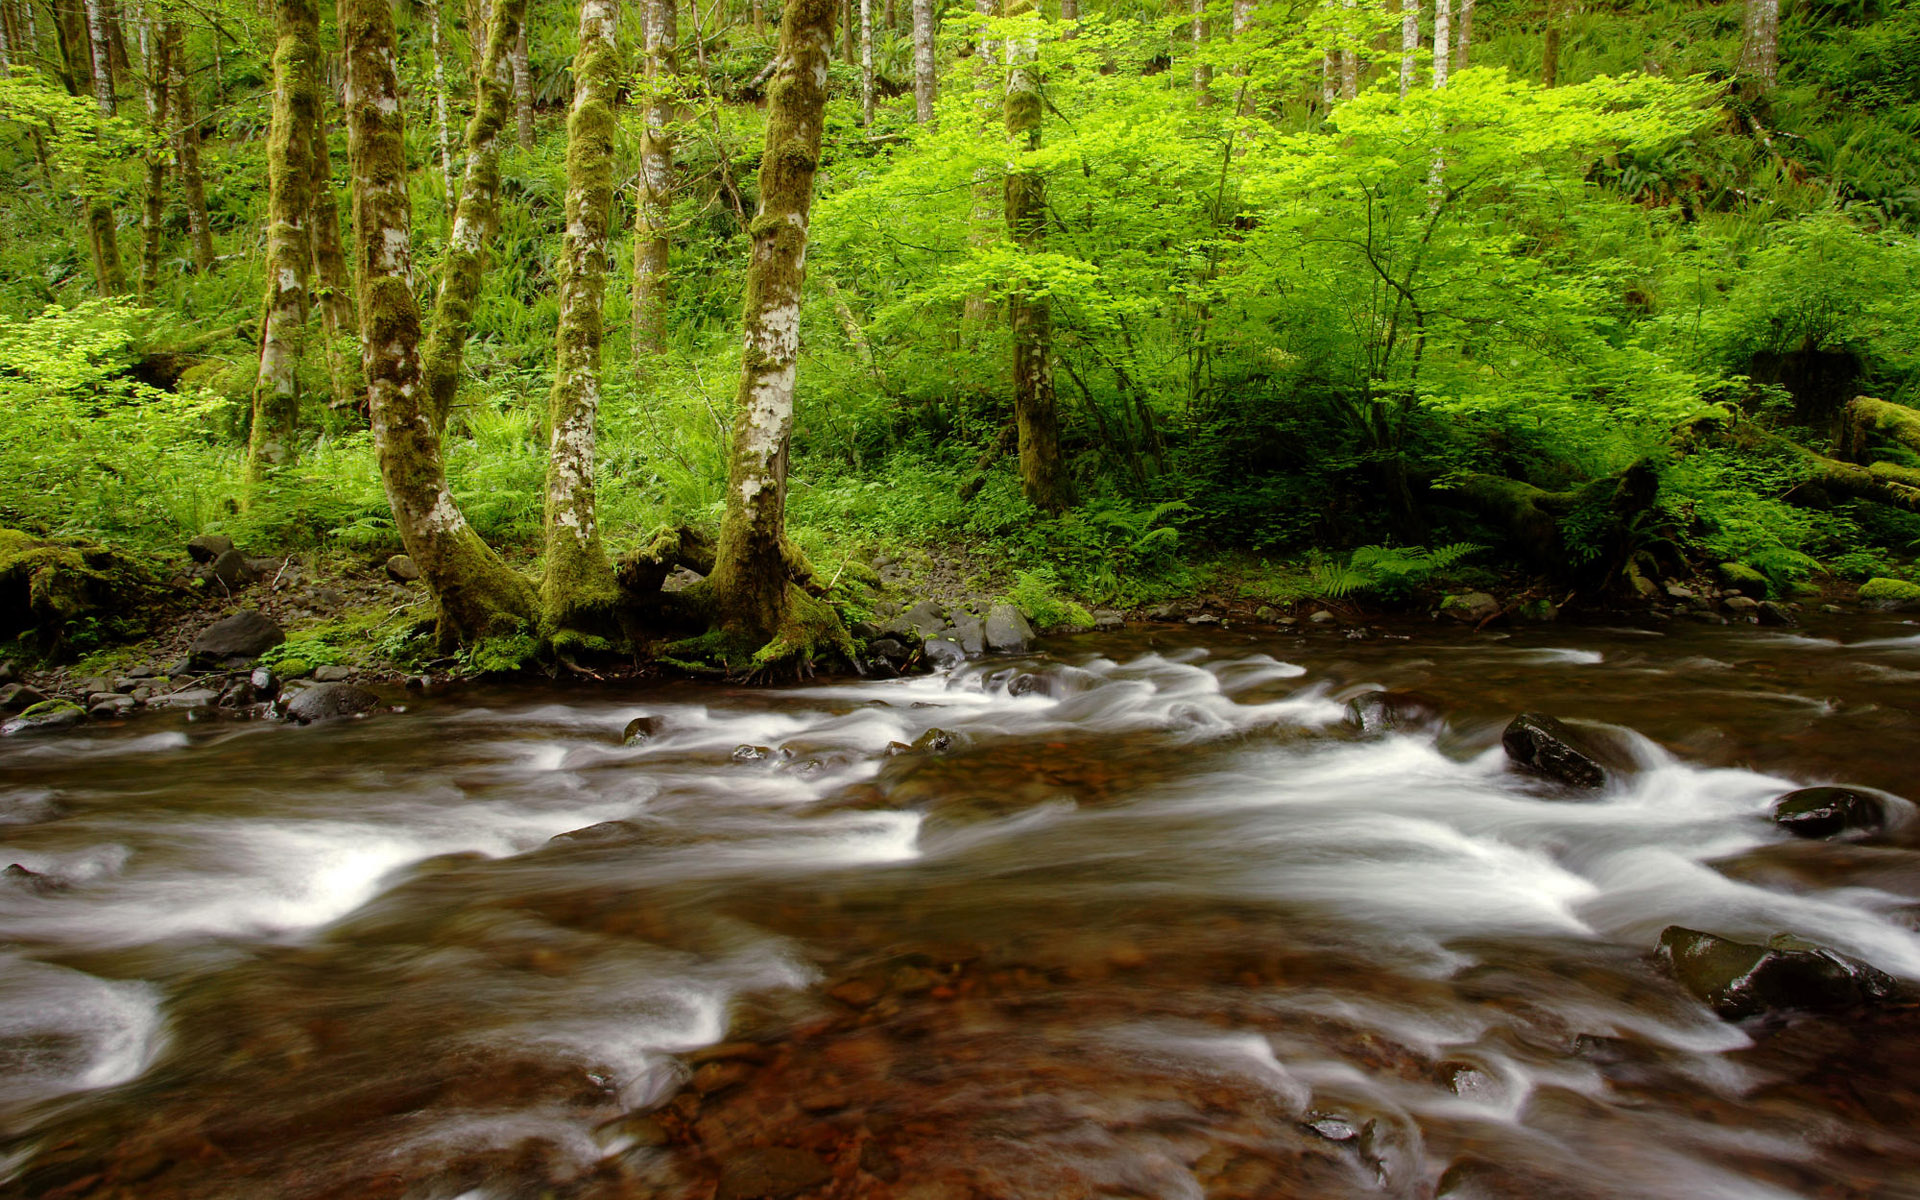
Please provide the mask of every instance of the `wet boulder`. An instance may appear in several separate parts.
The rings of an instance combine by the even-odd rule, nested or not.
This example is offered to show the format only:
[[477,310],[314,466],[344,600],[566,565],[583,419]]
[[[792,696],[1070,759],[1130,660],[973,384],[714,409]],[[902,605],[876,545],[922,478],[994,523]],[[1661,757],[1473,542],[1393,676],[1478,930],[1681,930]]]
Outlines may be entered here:
[[1822,786],[1800,789],[1783,795],[1774,802],[1771,820],[1799,838],[1822,839],[1849,832],[1872,833],[1884,829],[1888,821],[1885,800],[1868,791],[1836,786]]
[[955,613],[952,629],[948,636],[959,644],[968,657],[977,657],[985,653],[987,646],[986,627],[980,618],[970,613]]
[[1440,607],[1441,615],[1466,623],[1479,624],[1497,615],[1501,610],[1499,603],[1491,594],[1482,591],[1446,596]]
[[292,696],[286,703],[285,714],[288,719],[303,724],[339,718],[360,716],[371,712],[382,706],[379,697],[370,691],[347,683],[329,682],[307,687]]
[[85,710],[78,705],[63,699],[41,701],[29,707],[18,716],[0,725],[0,736],[8,737],[37,732],[49,732],[69,728],[80,723],[86,716]]
[[1024,652],[1030,647],[1034,634],[1025,616],[1014,605],[1002,603],[994,605],[989,612],[985,624],[985,637],[988,648],[997,652],[1012,653]]
[[961,665],[966,661],[966,653],[959,643],[945,637],[935,637],[924,642],[923,651],[927,662],[935,668],[949,668]]
[[13,863],[0,872],[0,880],[7,886],[32,895],[45,896],[64,890],[66,885],[61,881],[42,873],[31,870],[18,863]]
[[1817,945],[1778,935],[1767,945],[1746,943],[1678,926],[1669,926],[1661,935],[1658,951],[1684,989],[1730,1021],[1778,1011],[1836,1012],[1873,1004],[1889,999],[1898,989],[1894,980],[1871,966]]
[[1408,691],[1371,690],[1354,697],[1347,704],[1346,722],[1352,727],[1365,734],[1378,734],[1388,732],[1416,732],[1434,728],[1442,723],[1444,715],[1437,700],[1420,693]]
[[878,636],[867,645],[870,656],[878,660],[882,660],[897,666],[907,660],[910,656],[911,652],[907,645],[897,638],[890,636]]
[[662,725],[661,717],[653,715],[641,715],[630,720],[623,729],[622,744],[629,746],[640,745],[657,736]]
[[1610,773],[1624,773],[1632,766],[1630,759],[1606,732],[1588,727],[1574,727],[1544,713],[1521,713],[1507,726],[1502,736],[1503,748],[1516,765],[1574,788],[1590,790],[1604,787]]
[[928,729],[911,743],[911,749],[935,755],[941,755],[949,752],[960,744],[959,736],[942,728],[934,727]]
[[930,599],[923,599],[911,607],[904,616],[907,625],[923,638],[930,638],[941,632],[947,626],[947,611],[944,606]]
[[48,699],[45,694],[28,685],[16,683],[8,683],[0,686],[0,712],[21,712]]
[[1862,585],[1857,595],[1862,608],[1872,611],[1886,611],[1897,612],[1920,611],[1920,584],[1888,578],[1874,578]]
[[202,661],[223,661],[229,659],[253,659],[286,640],[284,632],[275,622],[256,609],[242,609],[210,625],[195,638],[189,649],[190,658]]

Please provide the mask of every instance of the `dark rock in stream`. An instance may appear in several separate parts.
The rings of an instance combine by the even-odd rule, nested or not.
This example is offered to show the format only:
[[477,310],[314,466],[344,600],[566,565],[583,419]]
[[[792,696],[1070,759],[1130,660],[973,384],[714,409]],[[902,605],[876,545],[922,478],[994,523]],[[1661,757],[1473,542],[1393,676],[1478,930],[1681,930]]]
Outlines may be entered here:
[[81,707],[67,700],[48,700],[31,706],[19,716],[0,725],[0,736],[7,737],[36,732],[50,732],[73,727],[86,719],[86,712]]
[[253,659],[287,639],[280,626],[257,610],[243,609],[214,623],[200,633],[191,644],[189,652],[192,659],[205,661],[222,661],[232,658]]
[[945,754],[960,744],[961,739],[957,734],[935,727],[927,730],[911,744],[911,749],[936,755]]
[[773,752],[769,747],[745,744],[736,747],[730,754],[731,761],[738,763],[757,762],[766,760]]
[[642,744],[658,735],[662,723],[660,717],[653,715],[641,715],[630,720],[623,729],[622,744],[629,746]]
[[1684,989],[1728,1020],[1738,1020],[1768,1012],[1787,1010],[1836,1012],[1884,1001],[1899,987],[1890,977],[1872,967],[1828,949],[1785,936],[1777,936],[1767,945],[1745,943],[1678,926],[1669,926],[1661,935],[1658,951]]
[[1365,734],[1376,734],[1388,732],[1415,732],[1435,728],[1443,722],[1444,715],[1438,702],[1420,693],[1405,691],[1372,690],[1356,696],[1348,702],[1346,720],[1349,725]]
[[1602,731],[1572,727],[1547,714],[1521,713],[1507,727],[1502,736],[1502,745],[1513,762],[1538,774],[1576,788],[1591,790],[1604,787],[1610,772],[1623,772],[1631,768],[1631,761]]
[[951,668],[964,664],[967,657],[965,651],[958,643],[943,637],[929,638],[924,644],[923,651],[926,661],[935,668]]
[[977,657],[985,653],[987,646],[987,636],[985,624],[977,617],[969,613],[957,613],[953,620],[953,626],[949,636],[959,644],[968,657]]
[[993,651],[1007,653],[1023,653],[1030,647],[1035,634],[1025,616],[1013,604],[994,604],[986,619],[984,633],[987,646]]
[[1759,603],[1756,614],[1760,625],[1774,627],[1794,627],[1799,624],[1792,610],[1780,602],[1769,600]]
[[17,683],[10,683],[0,686],[0,711],[9,712],[23,711],[49,699],[45,694],[30,686]]
[[281,686],[281,680],[271,668],[261,667],[251,672],[248,681],[257,697],[261,699],[270,700],[279,694]]
[[1771,820],[1796,836],[1811,839],[1829,838],[1845,832],[1879,832],[1888,823],[1885,802],[1873,793],[1843,787],[1823,786],[1800,789],[1781,796],[1774,803]]
[[363,715],[381,707],[380,697],[371,692],[351,684],[332,682],[306,687],[286,702],[285,713],[288,719],[304,724],[331,719]]
[[39,872],[33,871],[15,862],[0,872],[0,881],[6,885],[37,896],[49,895],[65,890],[67,885],[63,882]]

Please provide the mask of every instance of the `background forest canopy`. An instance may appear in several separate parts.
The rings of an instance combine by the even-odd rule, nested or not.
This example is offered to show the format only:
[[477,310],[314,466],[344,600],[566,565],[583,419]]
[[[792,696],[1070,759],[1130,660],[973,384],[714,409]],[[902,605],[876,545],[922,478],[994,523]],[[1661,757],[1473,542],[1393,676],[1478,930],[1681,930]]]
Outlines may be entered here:
[[[1828,4],[1425,0],[1242,0],[1144,5],[1131,0],[840,0],[807,256],[786,509],[793,543],[828,569],[859,553],[966,545],[985,552],[1022,604],[1132,603],[1231,578],[1250,597],[1394,593],[1432,573],[1519,565],[1597,590],[1736,563],[1783,596],[1817,576],[1920,578],[1920,422],[1920,132],[1920,0]],[[212,530],[249,545],[383,557],[402,549],[369,428],[351,278],[352,212],[339,14],[320,9],[312,176],[297,217],[273,213],[275,39],[291,0],[0,0],[0,149],[12,187],[0,210],[1,525],[155,548]],[[598,528],[615,554],[668,525],[716,526],[724,506],[749,264],[780,19],[779,0],[655,0],[620,12],[608,79],[613,127],[597,443]],[[556,351],[568,263],[569,133],[582,12],[529,0],[523,36],[504,48],[497,225],[486,242],[442,447],[453,495],[481,538],[540,577]],[[396,4],[414,297],[429,311],[450,271],[490,5]],[[291,396],[261,403],[263,327],[287,263],[274,221],[307,221],[300,336],[286,339]],[[1036,493],[1013,393],[1038,370],[1057,407],[1059,479]]]

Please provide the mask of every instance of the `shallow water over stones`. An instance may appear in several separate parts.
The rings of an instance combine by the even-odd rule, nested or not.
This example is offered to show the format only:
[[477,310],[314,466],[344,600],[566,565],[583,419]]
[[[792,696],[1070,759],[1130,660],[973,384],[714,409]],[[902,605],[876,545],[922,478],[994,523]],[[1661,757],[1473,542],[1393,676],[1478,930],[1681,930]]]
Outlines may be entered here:
[[[1885,829],[1834,841],[1799,839],[1768,821],[1774,799],[1800,786],[1844,784],[1915,796],[1920,627],[1887,619],[1804,630],[1539,630],[1505,638],[1415,627],[1359,641],[1186,630],[1054,642],[1049,657],[981,661],[940,677],[749,692],[679,685],[631,691],[461,692],[369,720],[288,727],[192,723],[172,714],[0,745],[0,861],[34,873],[0,880],[0,1194],[39,1197],[1005,1197],[1895,1197],[1920,1195],[1920,1020],[1904,1001],[1861,1012],[1723,1021],[1670,978],[1653,951],[1670,924],[1758,944],[1784,932],[1920,982],[1920,849],[1909,805],[1890,804]],[[1509,766],[1500,732],[1519,711],[1615,725],[1628,768],[1587,792]],[[1345,700],[1375,689],[1418,694],[1421,721],[1349,724]]]

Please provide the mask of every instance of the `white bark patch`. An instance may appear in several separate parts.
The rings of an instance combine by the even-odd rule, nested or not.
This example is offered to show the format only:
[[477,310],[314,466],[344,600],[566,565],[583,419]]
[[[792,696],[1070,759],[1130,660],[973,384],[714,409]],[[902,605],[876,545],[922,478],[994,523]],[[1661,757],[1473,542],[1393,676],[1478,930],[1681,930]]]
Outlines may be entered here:
[[750,347],[764,358],[773,362],[790,363],[798,351],[800,307],[797,298],[772,305],[761,312]]
[[421,524],[429,533],[446,534],[455,533],[465,528],[464,519],[448,490],[443,486],[436,493],[432,507],[422,516]]

